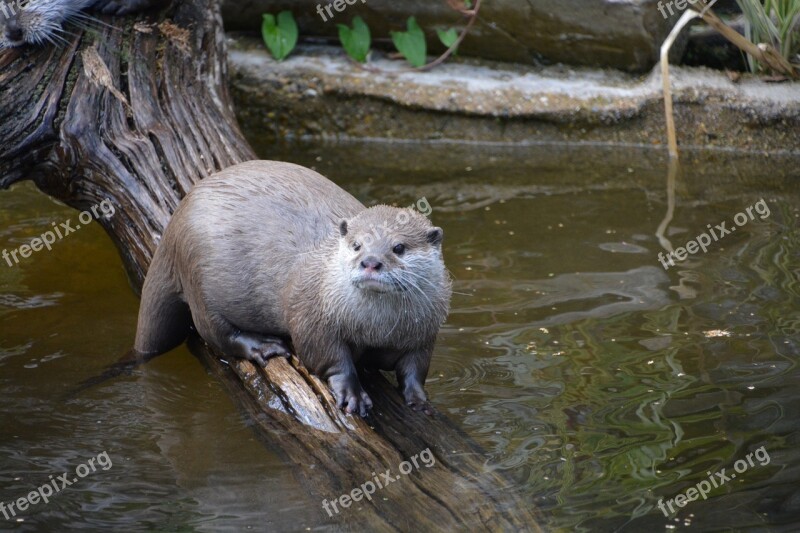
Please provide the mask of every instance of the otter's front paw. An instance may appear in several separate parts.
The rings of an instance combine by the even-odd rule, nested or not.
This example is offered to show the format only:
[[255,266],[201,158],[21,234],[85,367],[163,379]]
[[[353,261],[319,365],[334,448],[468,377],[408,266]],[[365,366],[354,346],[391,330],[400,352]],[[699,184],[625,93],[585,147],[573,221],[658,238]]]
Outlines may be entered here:
[[366,417],[373,404],[368,394],[364,391],[359,382],[357,376],[339,375],[329,377],[328,381],[337,399],[337,407],[344,410],[348,414],[356,413],[363,417]]
[[407,405],[415,411],[421,411],[427,415],[433,415],[433,411],[432,407],[428,401],[424,392],[420,387],[407,387],[404,392],[404,398]]

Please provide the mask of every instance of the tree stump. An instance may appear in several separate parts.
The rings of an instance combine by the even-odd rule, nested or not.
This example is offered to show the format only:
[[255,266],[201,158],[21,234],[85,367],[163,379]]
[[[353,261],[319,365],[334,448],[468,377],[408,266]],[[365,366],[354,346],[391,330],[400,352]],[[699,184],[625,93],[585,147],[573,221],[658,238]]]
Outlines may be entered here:
[[[115,216],[100,221],[118,249],[135,289],[140,289],[150,261],[171,214],[194,183],[227,166],[257,158],[237,126],[226,85],[225,38],[217,0],[188,0],[173,3],[159,12],[109,20],[89,31],[71,28],[75,34],[64,47],[11,49],[0,52],[0,188],[6,189],[20,180],[33,180],[42,191],[81,211],[107,199],[115,205]],[[408,409],[395,389],[380,373],[362,380],[375,404],[370,421],[340,413],[326,385],[306,371],[297,359],[272,358],[265,369],[214,352],[197,337],[189,345],[210,372],[223,382],[233,400],[253,418],[259,438],[291,464],[297,477],[309,491],[309,504],[321,511],[322,499],[335,500],[388,471],[398,479],[331,517],[343,527],[374,530],[538,530],[536,514],[529,502],[521,501],[514,491],[504,491],[511,481],[485,465],[485,453],[439,412],[430,417]],[[407,475],[397,476],[400,463],[430,448],[435,465],[416,468]]]

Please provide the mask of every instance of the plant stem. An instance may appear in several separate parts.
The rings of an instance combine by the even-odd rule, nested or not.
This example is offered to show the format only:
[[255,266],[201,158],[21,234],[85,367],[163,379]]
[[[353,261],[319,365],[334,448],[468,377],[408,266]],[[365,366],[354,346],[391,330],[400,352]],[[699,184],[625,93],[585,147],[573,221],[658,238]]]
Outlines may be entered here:
[[668,56],[671,48],[681,31],[690,21],[701,16],[700,14],[694,11],[686,10],[683,14],[662,45],[660,52],[660,57],[663,89],[665,108],[665,116],[667,131],[670,160],[679,158],[677,140],[673,112],[673,104],[670,81]]
[[[425,71],[437,66],[443,62],[455,52],[470,30],[476,21],[480,10],[482,0],[476,0],[474,7],[471,12],[469,21],[466,26],[457,39],[446,51],[435,60],[420,67],[403,69],[390,72],[393,74],[407,72],[416,72]],[[375,73],[388,73],[384,70],[367,65],[357,64],[361,69]]]
[[421,71],[428,70],[442,63],[454,53],[466,36],[477,19],[481,4],[481,0],[476,0],[473,10],[468,23],[457,39],[443,54],[433,61],[427,64],[412,70]]

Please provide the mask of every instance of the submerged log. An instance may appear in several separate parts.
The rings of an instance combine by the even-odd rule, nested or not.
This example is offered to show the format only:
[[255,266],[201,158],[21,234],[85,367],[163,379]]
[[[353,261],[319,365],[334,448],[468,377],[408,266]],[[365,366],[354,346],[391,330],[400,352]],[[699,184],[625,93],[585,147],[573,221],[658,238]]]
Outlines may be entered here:
[[[225,44],[218,4],[216,0],[188,0],[133,19],[115,19],[90,31],[77,30],[65,47],[12,49],[0,53],[0,188],[5,189],[23,179],[32,179],[41,190],[81,211],[107,199],[116,207],[115,216],[99,220],[119,250],[135,290],[139,290],[162,232],[179,201],[197,181],[228,166],[256,157],[236,124],[226,86]],[[379,373],[362,380],[376,405],[369,421],[340,413],[326,385],[302,367],[298,360],[272,359],[265,369],[215,353],[198,338],[192,338],[189,347],[222,383],[239,407],[250,414],[260,439],[292,465],[299,481],[309,489],[309,503],[322,513],[322,499],[338,501],[330,520],[342,526],[375,530],[538,530],[535,511],[513,491],[506,490],[512,481],[486,467],[485,453],[439,412],[430,417],[407,409],[395,388]],[[400,464],[409,459],[416,465],[406,474]],[[345,507],[345,493],[356,499]],[[362,493],[376,487],[369,499]]]

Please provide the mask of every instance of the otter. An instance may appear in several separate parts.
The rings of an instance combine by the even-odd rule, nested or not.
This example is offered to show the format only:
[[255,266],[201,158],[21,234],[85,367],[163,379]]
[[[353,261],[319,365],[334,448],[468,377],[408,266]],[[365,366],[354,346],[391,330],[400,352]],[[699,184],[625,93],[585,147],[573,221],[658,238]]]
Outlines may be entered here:
[[308,370],[326,380],[336,396],[338,409],[366,416],[373,403],[359,381],[356,363],[395,371],[405,402],[414,410],[432,414],[423,387],[427,375],[437,334],[448,314],[452,283],[443,261],[442,248],[443,230],[414,210],[381,205],[368,208],[331,181],[311,169],[292,164],[270,161],[254,161],[235,165],[199,182],[178,205],[156,250],[144,283],[134,350],[145,360],[176,347],[186,339],[192,323],[202,338],[221,352],[265,365],[269,357],[289,355],[288,341]]
[[83,26],[94,19],[82,11],[89,9],[104,15],[123,15],[151,7],[160,0],[0,0],[0,49],[18,47],[25,45],[41,45],[47,42],[54,44],[65,41],[61,35],[64,31],[62,26],[69,21]]

